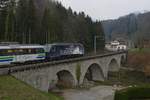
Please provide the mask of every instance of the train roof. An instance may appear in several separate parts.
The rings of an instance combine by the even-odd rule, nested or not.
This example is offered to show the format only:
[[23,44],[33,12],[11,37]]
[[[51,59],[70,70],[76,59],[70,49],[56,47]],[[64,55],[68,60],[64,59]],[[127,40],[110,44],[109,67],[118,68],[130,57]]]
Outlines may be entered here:
[[29,44],[31,45],[26,44],[20,45],[21,44],[17,45],[0,45],[0,49],[9,49],[20,48],[24,49],[22,48],[44,48],[44,46],[40,45],[35,45]]
[[51,44],[45,44],[48,45],[83,45],[80,43],[53,43]]
[[10,47],[8,46],[0,46],[0,49],[10,49]]
[[19,48],[44,48],[44,46],[40,45],[23,45],[19,46]]

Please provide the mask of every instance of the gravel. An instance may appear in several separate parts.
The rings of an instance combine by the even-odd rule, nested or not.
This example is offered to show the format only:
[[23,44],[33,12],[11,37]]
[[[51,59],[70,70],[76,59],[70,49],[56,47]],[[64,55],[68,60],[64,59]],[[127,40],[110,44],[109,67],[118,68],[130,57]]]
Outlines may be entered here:
[[114,96],[115,90],[112,86],[98,86],[94,87],[90,89],[74,90],[76,89],[65,90],[63,91],[63,95],[65,99],[66,100],[114,100]]

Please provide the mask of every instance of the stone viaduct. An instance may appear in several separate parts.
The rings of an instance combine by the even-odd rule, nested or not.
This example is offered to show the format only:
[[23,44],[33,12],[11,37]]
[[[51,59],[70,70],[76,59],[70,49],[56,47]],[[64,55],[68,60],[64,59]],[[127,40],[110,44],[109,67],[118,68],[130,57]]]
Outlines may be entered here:
[[86,79],[90,79],[94,81],[102,81],[106,80],[109,72],[112,71],[117,71],[119,70],[121,66],[121,62],[122,62],[125,60],[126,56],[126,52],[119,52],[115,53],[112,53],[101,55],[86,57],[76,58],[67,60],[59,61],[47,62],[45,63],[28,65],[19,67],[21,66],[14,67],[9,69],[9,73],[13,76],[22,81],[23,81],[32,86],[43,91],[48,91],[48,89],[52,88],[60,81],[67,82],[64,84],[69,84],[73,86],[82,85]]

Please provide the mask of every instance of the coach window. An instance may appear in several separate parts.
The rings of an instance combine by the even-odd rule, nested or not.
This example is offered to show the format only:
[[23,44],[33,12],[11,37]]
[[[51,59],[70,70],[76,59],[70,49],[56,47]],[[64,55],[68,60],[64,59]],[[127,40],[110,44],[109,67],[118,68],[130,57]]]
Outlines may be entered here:
[[[11,54],[15,55],[19,55],[19,53],[17,49],[12,49],[12,53]],[[10,51],[9,50],[9,52],[10,52]]]
[[37,48],[36,51],[38,53],[43,53],[44,51],[45,50],[41,48]]
[[27,54],[31,54],[32,53],[32,49],[27,49],[28,53],[27,51]]
[[16,54],[20,55],[24,54],[24,53],[23,49],[17,49],[15,50]]
[[23,49],[23,54],[28,54],[29,52],[29,50],[27,49]]
[[37,53],[36,49],[30,49],[32,50],[32,54],[36,54]]
[[23,50],[23,49],[19,49],[19,51],[22,55],[24,51]]
[[9,51],[8,49],[6,55],[12,55],[13,54],[13,50],[9,49]]
[[10,50],[7,50],[8,53],[12,53],[14,51]]
[[3,49],[1,50],[0,51],[0,56],[5,56],[7,52],[5,51],[7,50]]

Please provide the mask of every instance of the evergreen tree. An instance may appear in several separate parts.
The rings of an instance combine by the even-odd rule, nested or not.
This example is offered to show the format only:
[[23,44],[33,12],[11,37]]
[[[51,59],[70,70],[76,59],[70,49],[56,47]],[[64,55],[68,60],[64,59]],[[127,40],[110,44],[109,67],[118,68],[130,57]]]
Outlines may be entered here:
[[34,44],[35,40],[34,41],[35,37],[37,34],[35,34],[36,24],[37,18],[36,13],[36,9],[34,4],[34,0],[29,0],[28,4],[27,15],[26,13],[27,19],[27,43],[29,43],[29,44],[33,42]]
[[51,39],[50,34],[51,21],[51,17],[50,10],[48,7],[46,7],[44,13],[42,21],[42,27],[43,39],[44,41],[42,42],[46,43],[50,43],[51,42],[50,37]]
[[21,43],[27,43],[27,33],[26,35],[27,31],[27,19],[28,21],[27,17],[28,11],[27,13],[28,4],[28,0],[19,0],[16,12],[17,26],[17,40]]
[[0,41],[4,41],[5,39],[5,28],[6,24],[5,26],[6,21],[7,13],[8,15],[7,9],[8,11],[8,6],[9,0],[0,0]]
[[15,22],[16,24],[15,20],[16,22],[15,17],[15,1],[13,0],[11,0],[8,6],[8,10],[7,11],[8,13],[6,17],[5,26],[5,40],[8,41],[15,41],[16,34],[15,33]]
[[[93,51],[94,40],[94,36],[98,36],[101,37],[97,39],[97,46],[98,50],[102,50],[104,48],[105,38],[101,22],[97,21],[95,22],[88,16],[84,14],[84,12],[77,13],[72,11],[70,7],[67,9],[63,7],[61,3],[49,1],[45,6],[44,11],[41,16],[43,17],[41,18],[38,17],[39,12],[37,13],[37,6],[34,0],[19,0],[16,6],[14,0],[7,0],[10,2],[4,3],[5,2],[0,2],[1,3],[6,4],[6,5],[2,7],[0,5],[0,41],[4,41],[2,40],[4,39],[8,41],[18,41],[21,43],[38,43],[43,44],[47,43],[60,42],[65,42],[82,43],[87,51],[89,52]],[[4,1],[6,0],[1,0]]]

